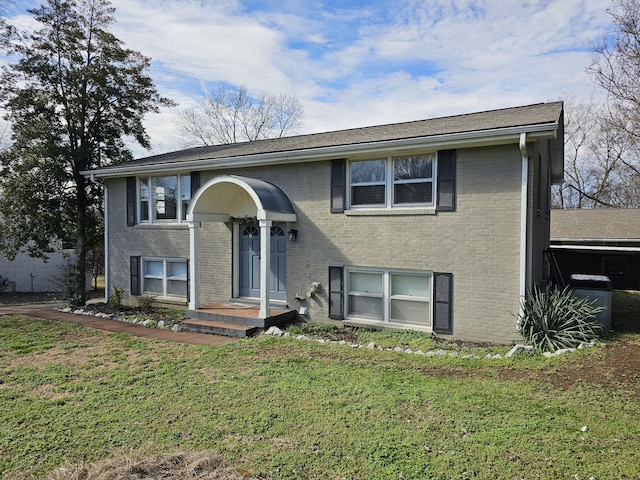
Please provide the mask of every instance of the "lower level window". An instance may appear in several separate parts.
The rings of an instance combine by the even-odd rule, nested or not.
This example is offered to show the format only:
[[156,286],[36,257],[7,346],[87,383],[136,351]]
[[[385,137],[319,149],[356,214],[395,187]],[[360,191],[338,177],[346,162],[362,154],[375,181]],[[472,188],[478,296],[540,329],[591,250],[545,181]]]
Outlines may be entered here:
[[143,258],[143,277],[142,293],[160,297],[187,298],[187,261],[180,259],[150,258]]
[[370,320],[398,324],[409,324],[425,326],[431,326],[431,291],[432,277],[431,273],[389,270],[376,270],[349,268],[346,277],[348,295],[346,309],[348,318]]

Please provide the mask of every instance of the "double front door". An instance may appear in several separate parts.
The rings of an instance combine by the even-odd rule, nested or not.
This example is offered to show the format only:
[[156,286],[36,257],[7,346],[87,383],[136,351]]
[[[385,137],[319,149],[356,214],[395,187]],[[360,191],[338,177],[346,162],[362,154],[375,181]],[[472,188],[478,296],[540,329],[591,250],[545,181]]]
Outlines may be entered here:
[[[256,298],[260,297],[260,227],[256,224],[240,224],[239,229],[239,293],[241,297],[251,297]],[[285,224],[273,224],[270,230],[271,253],[270,262],[270,298],[277,300],[286,300],[286,241]]]

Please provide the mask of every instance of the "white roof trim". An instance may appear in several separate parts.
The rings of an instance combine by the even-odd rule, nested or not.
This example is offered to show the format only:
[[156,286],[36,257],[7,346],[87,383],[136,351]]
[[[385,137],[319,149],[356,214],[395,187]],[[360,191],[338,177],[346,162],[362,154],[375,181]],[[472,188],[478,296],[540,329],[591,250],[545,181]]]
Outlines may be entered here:
[[577,245],[550,245],[550,250],[582,250],[589,251],[587,250],[598,251],[623,252],[640,252],[640,247],[626,247],[604,246]]
[[424,148],[438,149],[442,148],[483,146],[519,143],[521,133],[526,132],[528,141],[533,141],[539,138],[557,138],[558,124],[543,124],[512,127],[491,130],[487,130],[383,141],[286,151],[217,158],[213,158],[168,163],[150,164],[137,166],[124,164],[107,168],[81,172],[84,175],[91,175],[102,178],[119,177],[143,173],[164,172],[168,173],[195,170],[213,170],[222,168],[235,167],[278,165],[290,163],[299,163],[338,158],[348,156],[385,153]]

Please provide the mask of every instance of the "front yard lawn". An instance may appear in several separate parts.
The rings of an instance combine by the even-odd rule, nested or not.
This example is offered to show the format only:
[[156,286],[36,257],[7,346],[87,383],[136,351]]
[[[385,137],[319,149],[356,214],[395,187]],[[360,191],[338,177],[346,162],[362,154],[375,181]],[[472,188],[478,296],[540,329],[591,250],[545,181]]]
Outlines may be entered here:
[[640,335],[631,332],[608,342],[606,346],[548,359],[541,356],[493,360],[431,357],[264,336],[219,347],[191,346],[98,331],[68,324],[15,316],[0,318],[0,477],[10,479],[43,478],[61,465],[94,462],[133,453],[153,454],[207,450],[221,455],[247,477],[279,479],[497,479],[595,479],[640,477]]

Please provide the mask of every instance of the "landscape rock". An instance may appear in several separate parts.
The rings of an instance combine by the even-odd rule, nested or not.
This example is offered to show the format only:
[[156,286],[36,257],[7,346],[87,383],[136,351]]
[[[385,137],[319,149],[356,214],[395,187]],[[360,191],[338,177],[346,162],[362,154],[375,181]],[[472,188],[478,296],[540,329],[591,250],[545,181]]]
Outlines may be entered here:
[[534,354],[534,347],[529,345],[524,345],[516,344],[505,356],[508,358],[518,355],[524,352],[531,354],[529,355]]
[[271,326],[266,332],[267,335],[277,336],[278,337],[282,336],[283,331],[276,326]]
[[376,344],[374,342],[370,342],[367,346],[368,349],[374,349],[376,348]]

